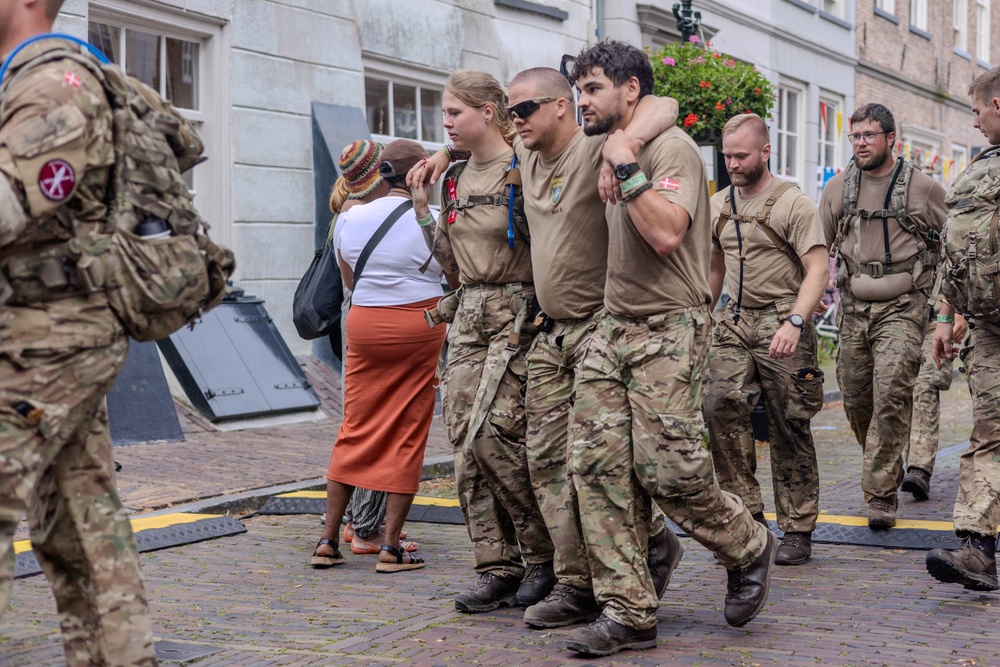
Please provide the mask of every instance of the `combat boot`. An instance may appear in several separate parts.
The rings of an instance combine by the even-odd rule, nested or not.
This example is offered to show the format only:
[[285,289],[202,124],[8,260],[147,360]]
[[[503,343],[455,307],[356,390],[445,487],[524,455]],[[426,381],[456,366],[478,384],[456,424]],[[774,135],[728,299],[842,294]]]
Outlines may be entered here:
[[469,613],[479,613],[491,611],[502,606],[508,606],[514,598],[521,582],[515,577],[503,577],[487,572],[480,575],[475,585],[468,591],[455,598],[455,606],[458,611]]
[[657,628],[655,624],[650,628],[641,630],[632,628],[621,624],[602,614],[597,620],[582,628],[577,628],[568,634],[566,648],[588,655],[599,656],[607,656],[624,649],[640,650],[654,648],[656,644]]
[[728,578],[725,606],[725,617],[728,624],[735,627],[741,627],[753,619],[763,607],[768,596],[770,580],[778,541],[772,532],[768,529],[766,546],[762,554],[747,567],[727,570]]
[[811,557],[811,533],[803,532],[786,532],[782,538],[776,552],[775,563],[778,565],[799,565],[804,563]]
[[553,562],[549,562],[527,565],[527,570],[519,585],[516,595],[511,603],[511,607],[525,608],[542,601],[552,590],[557,583],[557,579],[554,573]]
[[931,475],[922,469],[916,468],[910,468],[904,477],[900,487],[902,491],[908,492],[913,494],[915,500],[923,501],[929,499],[929,486]]
[[601,610],[591,589],[580,589],[561,583],[557,583],[551,593],[542,601],[526,609],[524,613],[524,622],[535,628],[555,628],[582,622],[591,622],[600,616]]
[[995,555],[996,537],[963,532],[958,535],[962,540],[961,546],[958,550],[932,549],[926,557],[926,566],[929,573],[936,579],[944,583],[961,583],[965,589],[980,591],[990,591],[999,589]]
[[868,524],[870,529],[875,530],[883,530],[893,528],[896,524],[896,508],[894,504],[882,499],[872,499],[869,503]]
[[681,560],[684,550],[679,540],[673,532],[664,527],[661,532],[649,538],[648,545],[648,566],[654,586],[657,599],[661,597],[669,584],[672,573]]

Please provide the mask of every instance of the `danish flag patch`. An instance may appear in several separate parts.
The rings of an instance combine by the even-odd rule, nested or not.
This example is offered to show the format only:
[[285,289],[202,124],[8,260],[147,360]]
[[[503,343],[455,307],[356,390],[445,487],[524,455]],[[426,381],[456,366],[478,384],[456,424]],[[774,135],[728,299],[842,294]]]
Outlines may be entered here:
[[81,84],[80,78],[72,71],[66,71],[63,78],[64,83],[78,89]]
[[75,171],[69,163],[61,159],[54,159],[44,163],[39,172],[38,185],[42,194],[51,201],[59,202],[68,198],[72,193],[76,183]]
[[659,189],[668,190],[679,190],[680,182],[676,180],[673,180],[668,177],[662,179],[659,183]]

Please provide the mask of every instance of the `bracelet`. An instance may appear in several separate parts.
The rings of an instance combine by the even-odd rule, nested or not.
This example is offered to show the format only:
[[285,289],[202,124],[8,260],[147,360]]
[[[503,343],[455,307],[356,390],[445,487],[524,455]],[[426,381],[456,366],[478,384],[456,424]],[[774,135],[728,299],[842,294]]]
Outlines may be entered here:
[[450,161],[455,161],[454,150],[452,146],[448,144],[444,144],[444,149]]
[[653,184],[647,181],[638,186],[630,189],[622,195],[622,201],[627,202],[632,201],[644,192],[652,188]]
[[936,314],[936,321],[939,323],[954,323],[954,316],[950,315]]
[[630,191],[638,187],[647,182],[647,176],[641,171],[640,171],[620,184],[620,188],[624,197],[629,191]]
[[427,227],[434,223],[435,220],[432,213],[429,212],[427,215],[421,218],[417,218],[417,224],[421,227]]
[[471,151],[459,149],[451,145],[445,144],[444,148],[450,161],[453,162],[459,160],[468,160],[471,156]]

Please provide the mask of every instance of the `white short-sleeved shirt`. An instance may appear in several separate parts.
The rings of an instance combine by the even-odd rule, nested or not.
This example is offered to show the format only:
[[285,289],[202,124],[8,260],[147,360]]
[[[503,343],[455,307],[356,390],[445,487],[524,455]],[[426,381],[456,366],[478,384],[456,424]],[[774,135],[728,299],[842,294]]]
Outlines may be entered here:
[[[431,256],[412,208],[399,218],[371,254],[352,295],[353,304],[361,306],[390,306],[414,303],[441,296],[443,272],[439,264],[432,258],[425,273],[418,270]],[[335,233],[335,245],[346,263],[354,270],[363,249],[384,221],[406,199],[396,196],[386,196],[369,203],[355,205],[341,215]]]

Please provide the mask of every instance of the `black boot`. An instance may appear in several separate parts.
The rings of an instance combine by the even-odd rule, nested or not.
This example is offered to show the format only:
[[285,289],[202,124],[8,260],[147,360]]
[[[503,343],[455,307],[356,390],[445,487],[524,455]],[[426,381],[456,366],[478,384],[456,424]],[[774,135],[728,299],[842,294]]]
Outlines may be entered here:
[[765,548],[762,554],[746,568],[728,570],[728,583],[725,604],[725,617],[730,626],[740,627],[752,620],[762,609],[768,596],[770,580],[777,546],[777,541],[773,533],[768,529]]
[[521,582],[515,577],[502,577],[488,572],[480,575],[476,584],[468,591],[455,598],[455,606],[458,611],[469,613],[478,613],[491,611],[501,606],[508,606],[514,598]]
[[661,597],[669,584],[672,573],[681,560],[684,550],[677,536],[665,526],[661,532],[650,537],[648,541],[648,567],[652,578],[657,599]]
[[999,589],[995,555],[996,537],[964,532],[958,534],[962,541],[961,547],[956,550],[934,549],[929,552],[926,558],[926,566],[930,574],[939,581],[946,583],[961,583],[965,589],[980,591],[990,591]]
[[557,582],[553,567],[553,561],[535,564],[528,564],[526,572],[521,581],[515,597],[511,603],[512,607],[524,608],[536,604],[545,598],[552,590]]
[[606,616],[602,615],[597,620],[582,628],[578,628],[567,634],[566,648],[588,655],[605,656],[613,654],[624,649],[642,650],[656,647],[657,628],[655,624],[650,628],[641,630],[632,628],[619,623]]

